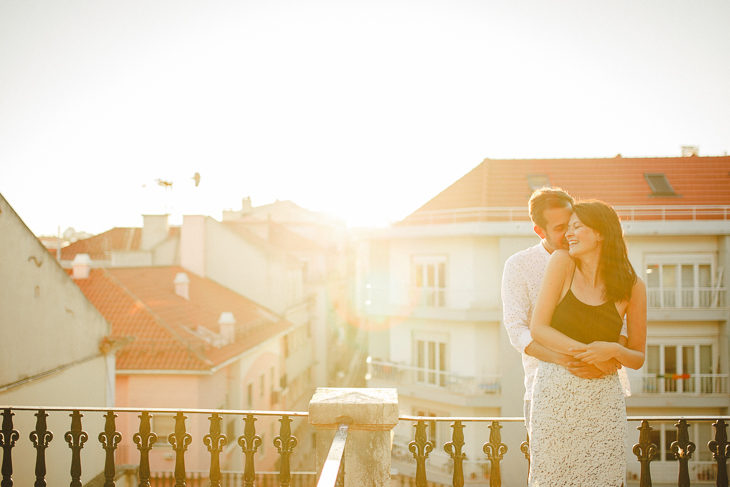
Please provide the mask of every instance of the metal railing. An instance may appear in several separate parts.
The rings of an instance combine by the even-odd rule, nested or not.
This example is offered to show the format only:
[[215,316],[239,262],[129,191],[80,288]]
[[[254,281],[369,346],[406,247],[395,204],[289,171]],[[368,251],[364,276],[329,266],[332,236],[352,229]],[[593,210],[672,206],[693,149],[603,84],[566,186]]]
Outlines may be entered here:
[[[59,420],[64,413],[70,413],[70,426],[63,436],[70,452],[71,487],[81,487],[82,449],[88,454],[95,441],[89,442],[95,431],[85,432],[82,418],[91,425],[91,417],[103,418],[103,428],[98,434],[96,447],[104,451],[103,477],[95,485],[115,486],[120,473],[115,461],[115,451],[122,442],[133,441],[139,452],[139,464],[134,468],[135,484],[144,487],[167,485],[204,485],[218,487],[230,486],[231,476],[221,471],[220,456],[225,444],[238,445],[245,469],[235,481],[246,487],[270,485],[270,480],[257,482],[255,458],[263,439],[256,431],[255,419],[265,416],[277,418],[280,423],[279,435],[269,439],[278,450],[278,485],[293,487],[290,458],[298,442],[291,432],[292,419],[309,416],[305,412],[259,411],[140,409],[130,408],[85,408],[4,406],[2,410],[2,428],[0,432],[0,446],[3,450],[2,471],[2,487],[12,487],[14,449],[21,438],[29,438],[35,450],[35,486],[46,486],[46,452],[56,435],[48,429],[47,417],[53,413]],[[510,446],[503,441],[502,430],[505,424],[524,436],[523,417],[447,417],[399,416],[399,429],[414,427],[412,439],[406,446],[414,465],[413,482],[416,487],[429,486],[430,464],[437,451],[444,451],[446,460],[438,468],[449,473],[451,486],[460,487],[468,483],[479,483],[497,487],[502,485],[502,463],[509,455],[525,463],[525,473],[529,468],[529,444],[527,440]],[[691,481],[713,482],[717,486],[728,486],[726,461],[730,448],[727,438],[727,416],[699,416],[657,417],[629,417],[628,422],[637,425],[638,434],[631,450],[636,459],[629,467],[627,478],[643,487],[651,486],[653,462],[661,463],[664,469],[670,468],[679,486],[689,486]],[[150,450],[159,438],[152,429],[154,416],[175,414],[175,429],[166,438],[175,459],[175,470],[166,478],[150,470]],[[332,485],[344,476],[342,459],[349,428],[341,423],[330,448],[330,462],[323,470],[319,481]],[[185,451],[192,445],[207,447],[210,460],[208,475],[185,470]],[[194,415],[208,415],[208,433],[194,439],[186,427],[186,418]],[[230,440],[221,430],[223,418],[229,415],[244,422],[244,434]],[[121,415],[138,417],[139,421],[135,433],[124,437],[117,427],[116,418]],[[25,415],[34,413],[36,420],[32,431],[19,431],[12,417],[21,412]],[[690,433],[703,425],[714,432],[706,444],[693,443]],[[450,437],[434,436],[434,425],[441,423],[451,429]],[[466,445],[467,430],[470,438],[483,438],[478,445]],[[401,448],[394,448],[392,456],[401,461],[404,454]],[[660,427],[664,435],[661,442],[651,424]],[[53,478],[54,484],[62,481]],[[595,458],[600,461],[600,451]]]
[[370,379],[380,380],[390,382],[395,386],[399,384],[406,384],[443,389],[456,394],[472,395],[497,394],[501,392],[501,376],[497,375],[474,376],[462,375],[451,372],[405,365],[396,363],[373,360],[369,360],[369,375]]
[[728,374],[670,374],[666,375],[648,374],[630,376],[630,380],[632,393],[641,394],[692,394],[696,395],[717,394],[728,394]]
[[[70,427],[62,436],[71,451],[70,475],[72,487],[81,487],[82,460],[81,452],[85,445],[87,452],[92,445],[86,445],[87,441],[98,433],[84,431],[82,419],[85,415],[89,416],[103,414],[104,428],[98,435],[98,447],[104,449],[103,482],[104,487],[113,487],[120,473],[117,468],[115,451],[122,442],[133,442],[139,452],[139,462],[135,469],[138,486],[162,485],[161,480],[165,474],[150,469],[150,452],[158,440],[166,441],[174,458],[174,471],[172,475],[176,486],[184,486],[190,475],[185,466],[185,452],[194,442],[185,425],[189,415],[208,415],[209,428],[207,433],[195,441],[195,445],[206,447],[210,455],[209,469],[206,481],[211,487],[224,487],[224,477],[221,470],[220,457],[226,444],[238,445],[243,456],[244,469],[240,474],[244,486],[253,486],[256,478],[254,457],[262,444],[262,436],[257,434],[255,423],[259,417],[276,417],[280,423],[279,434],[269,440],[278,451],[278,467],[279,486],[292,486],[292,473],[290,467],[290,458],[298,442],[292,431],[291,425],[293,418],[308,417],[307,412],[216,410],[187,409],[83,408],[16,406],[2,406],[2,428],[0,432],[0,446],[3,450],[2,475],[2,487],[13,486],[13,449],[22,437],[29,438],[35,449],[35,486],[45,486],[47,473],[46,452],[56,435],[48,429],[48,413],[70,413]],[[173,413],[175,420],[174,432],[161,439],[153,430],[153,418],[158,415],[168,418]],[[35,413],[36,421],[33,431],[22,433],[14,428],[13,416],[20,411]],[[137,431],[125,437],[117,428],[116,418],[120,415],[138,415],[139,421]],[[244,421],[243,435],[229,439],[222,429],[224,417],[230,416]]]
[[[704,416],[669,417],[657,416],[653,417],[627,417],[630,423],[638,424],[638,438],[631,451],[636,457],[636,461],[628,465],[627,480],[638,482],[640,487],[650,487],[652,483],[651,463],[659,460],[661,455],[671,455],[676,462],[664,466],[671,468],[679,486],[689,486],[691,481],[713,481],[716,486],[728,487],[728,479],[726,463],[730,448],[727,438],[727,416],[716,417]],[[415,487],[424,487],[429,485],[428,475],[433,472],[428,465],[432,453],[442,450],[449,456],[448,469],[451,475],[451,485],[460,487],[466,484],[465,464],[482,465],[481,478],[474,477],[474,471],[470,478],[481,485],[488,483],[490,487],[500,487],[502,483],[500,466],[507,454],[523,456],[528,471],[530,460],[529,439],[510,447],[502,441],[502,423],[523,423],[524,417],[443,417],[401,416],[398,420],[413,424],[415,431],[413,440],[408,443],[408,450],[415,461]],[[467,459],[464,429],[468,426],[473,428],[480,424],[486,424],[489,430],[487,441],[480,445],[482,457],[478,459],[472,454]],[[651,423],[662,423],[673,422],[676,432],[668,450],[652,442],[653,430]],[[705,445],[697,445],[689,440],[689,426],[700,423],[711,423],[715,436]],[[439,444],[430,438],[429,430],[433,431],[432,424],[449,423],[452,430],[450,441]],[[703,448],[712,455],[713,461],[697,461],[692,458],[695,453],[700,453]],[[396,458],[403,453],[393,449]],[[600,461],[600,452],[596,452],[596,461]]]
[[647,288],[647,303],[650,308],[688,308],[703,309],[724,308],[726,305],[726,288],[722,287],[692,287],[694,288],[671,289]]
[[[622,221],[628,221],[707,220],[730,220],[730,205],[674,205],[670,206],[658,205],[626,206],[613,206]],[[480,221],[529,221],[529,215],[526,207],[477,207],[439,210],[421,211],[411,215],[400,223],[405,225],[422,224],[441,224]]]
[[329,487],[342,486],[344,481],[344,462],[342,461],[347,440],[349,427],[348,424],[340,424],[331,444],[327,457],[323,466],[317,487]]

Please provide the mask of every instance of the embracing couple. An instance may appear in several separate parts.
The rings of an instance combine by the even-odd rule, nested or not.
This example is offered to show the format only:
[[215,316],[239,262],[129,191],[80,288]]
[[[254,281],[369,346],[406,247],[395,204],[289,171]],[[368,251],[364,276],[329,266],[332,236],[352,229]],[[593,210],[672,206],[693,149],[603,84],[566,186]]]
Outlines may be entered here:
[[619,217],[611,207],[597,200],[575,202],[565,191],[555,188],[544,188],[534,192],[529,202],[530,217],[541,242],[510,257],[505,264],[502,286],[504,321],[512,345],[521,352],[525,375],[525,419],[530,441],[530,469],[528,485],[534,487],[578,486],[583,487],[620,487],[624,481],[626,465],[624,441],[627,426],[624,390],[616,370],[624,366],[637,370],[644,362],[646,334],[646,290],[629,261]]

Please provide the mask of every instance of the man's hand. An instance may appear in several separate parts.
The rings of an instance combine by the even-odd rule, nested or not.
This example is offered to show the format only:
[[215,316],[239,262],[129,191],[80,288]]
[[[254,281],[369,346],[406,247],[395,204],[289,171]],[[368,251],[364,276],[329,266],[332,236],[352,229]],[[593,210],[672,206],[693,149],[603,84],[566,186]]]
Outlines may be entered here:
[[573,358],[572,358],[564,364],[565,368],[575,376],[587,379],[598,379],[614,373],[620,368],[620,363],[614,359],[602,362],[598,362],[594,364],[589,364]]
[[617,342],[595,341],[581,347],[570,348],[570,351],[575,358],[588,363],[595,364],[613,359],[617,354],[620,346]]
[[565,367],[569,372],[578,377],[586,379],[595,379],[604,377],[608,372],[601,369],[594,365],[590,364],[571,358],[565,365]]

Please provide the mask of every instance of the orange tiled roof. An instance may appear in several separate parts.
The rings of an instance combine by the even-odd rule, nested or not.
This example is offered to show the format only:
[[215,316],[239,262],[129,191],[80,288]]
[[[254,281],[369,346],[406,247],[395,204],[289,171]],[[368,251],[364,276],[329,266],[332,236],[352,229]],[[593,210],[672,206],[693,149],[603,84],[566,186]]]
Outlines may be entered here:
[[[690,157],[640,158],[563,159],[486,160],[425,204],[404,221],[420,213],[435,210],[450,210],[481,207],[525,207],[532,191],[527,183],[527,175],[548,175],[550,185],[561,187],[578,199],[597,198],[615,206],[672,205],[730,205],[730,156],[702,157]],[[644,173],[663,173],[678,196],[653,196]]]
[[[63,248],[61,252],[61,260],[73,260],[76,255],[82,253],[88,254],[92,260],[105,260],[110,258],[109,252],[113,251],[140,250],[142,235],[142,228],[134,227],[116,227],[107,231],[89,238],[77,241]],[[180,227],[169,227],[168,237],[173,237],[179,235],[180,231]]]
[[[288,328],[289,323],[248,299],[208,279],[202,278],[180,267],[151,267],[92,269],[89,278],[74,281],[112,326],[112,338],[134,337],[133,341],[117,352],[116,361],[118,370],[207,370]],[[233,343],[217,348],[193,332],[199,326],[217,332],[219,315],[225,311],[232,312],[236,320],[236,339]],[[189,278],[189,301],[175,294],[173,281],[178,272],[186,272]]]

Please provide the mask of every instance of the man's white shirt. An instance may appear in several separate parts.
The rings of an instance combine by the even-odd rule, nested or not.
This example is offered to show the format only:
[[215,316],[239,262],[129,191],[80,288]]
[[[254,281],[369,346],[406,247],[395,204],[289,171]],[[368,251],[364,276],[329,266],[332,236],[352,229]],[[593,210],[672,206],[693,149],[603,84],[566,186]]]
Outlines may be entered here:
[[522,361],[525,374],[524,384],[525,388],[524,400],[531,400],[532,388],[539,360],[527,354],[523,351],[532,341],[529,325],[550,255],[541,242],[536,245],[512,255],[506,262],[502,278],[501,294],[503,307],[503,320],[510,342],[522,355]]

